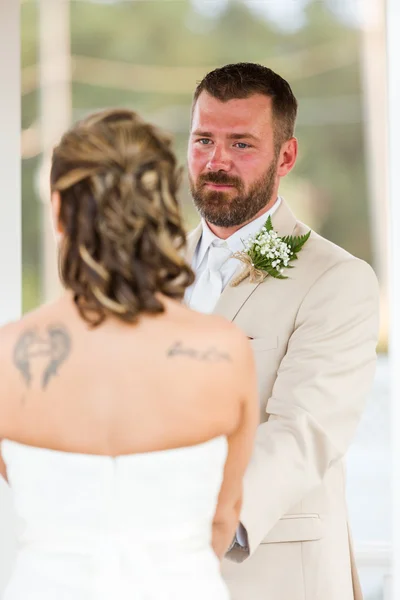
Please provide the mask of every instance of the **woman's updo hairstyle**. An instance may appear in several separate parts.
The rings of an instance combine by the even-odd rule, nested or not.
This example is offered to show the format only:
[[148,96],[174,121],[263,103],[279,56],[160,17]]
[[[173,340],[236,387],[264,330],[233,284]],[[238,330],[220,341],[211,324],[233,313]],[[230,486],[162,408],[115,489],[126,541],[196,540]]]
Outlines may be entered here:
[[179,185],[180,174],[169,138],[130,110],[114,109],[93,114],[77,124],[63,136],[52,157],[51,190],[60,194],[60,210],[59,219],[63,234],[59,257],[60,276],[65,287],[73,291],[76,305],[82,317],[92,325],[98,325],[108,316],[112,315],[124,321],[134,323],[141,312],[154,313],[163,312],[163,306],[156,294],[160,293],[175,299],[181,299],[187,286],[193,282],[195,276],[184,260],[185,234],[176,196]]

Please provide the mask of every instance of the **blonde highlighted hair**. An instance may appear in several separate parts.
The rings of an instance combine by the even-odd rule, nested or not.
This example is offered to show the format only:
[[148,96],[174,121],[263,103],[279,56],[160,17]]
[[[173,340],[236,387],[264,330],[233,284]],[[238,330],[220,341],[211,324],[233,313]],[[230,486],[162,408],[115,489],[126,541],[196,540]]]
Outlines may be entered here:
[[64,233],[59,256],[60,277],[65,287],[73,291],[76,305],[82,317],[92,325],[98,325],[108,316],[112,315],[126,322],[134,323],[141,312],[155,313],[163,311],[163,306],[156,293],[178,299],[182,298],[186,287],[194,281],[194,275],[184,260],[185,234],[176,195],[179,187],[180,174],[169,138],[130,110],[114,109],[96,113],[81,121],[65,134],[53,153],[51,175],[51,189],[60,193],[60,224]]

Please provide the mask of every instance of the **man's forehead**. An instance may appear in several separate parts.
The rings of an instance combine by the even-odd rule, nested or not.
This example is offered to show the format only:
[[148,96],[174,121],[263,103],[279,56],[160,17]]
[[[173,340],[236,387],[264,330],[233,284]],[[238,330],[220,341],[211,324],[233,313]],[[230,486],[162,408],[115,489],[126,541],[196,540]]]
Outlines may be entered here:
[[199,96],[195,104],[195,108],[204,110],[212,108],[215,110],[227,108],[245,110],[248,106],[260,108],[262,111],[272,107],[272,97],[259,93],[254,93],[245,98],[232,98],[228,100],[221,100],[213,96],[204,90]]
[[202,129],[207,130],[216,129],[222,131],[232,132],[232,130],[251,129],[252,126],[265,125],[272,121],[272,99],[262,94],[255,94],[244,99],[234,99],[223,102],[202,91],[193,110],[192,129]]

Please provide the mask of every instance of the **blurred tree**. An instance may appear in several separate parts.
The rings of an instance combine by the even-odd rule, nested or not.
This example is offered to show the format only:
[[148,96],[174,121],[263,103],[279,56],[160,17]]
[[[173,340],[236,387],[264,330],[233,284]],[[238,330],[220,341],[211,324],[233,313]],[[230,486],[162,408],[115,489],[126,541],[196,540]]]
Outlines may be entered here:
[[[357,27],[344,22],[329,8],[330,0],[309,0],[301,27],[285,31],[253,10],[243,1],[233,0],[220,5],[220,10],[198,11],[189,0],[147,0],[106,3],[82,0],[71,2],[71,31],[73,62],[73,105],[76,118],[89,111],[111,105],[130,106],[175,134],[177,154],[184,165],[190,114],[191,96],[197,81],[211,68],[230,62],[249,61],[260,62],[276,70],[291,83],[300,105],[297,133],[300,143],[300,157],[294,172],[283,181],[283,192],[300,217],[308,220],[320,233],[366,260],[372,262],[368,212],[366,166],[364,153],[362,95],[359,54],[360,36]],[[39,207],[35,187],[35,172],[38,162],[37,128],[39,119],[37,96],[37,8],[33,0],[22,3],[22,59],[23,75],[22,128],[28,133],[23,170],[24,311],[34,307],[40,300],[38,283],[40,268],[38,231]],[[181,198],[188,227],[192,227],[197,221],[186,183],[182,190]]]

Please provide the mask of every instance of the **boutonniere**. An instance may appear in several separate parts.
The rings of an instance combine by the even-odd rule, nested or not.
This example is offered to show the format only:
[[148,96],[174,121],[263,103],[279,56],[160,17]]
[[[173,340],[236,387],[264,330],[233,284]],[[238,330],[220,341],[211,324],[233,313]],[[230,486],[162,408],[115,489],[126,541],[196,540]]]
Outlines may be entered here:
[[275,278],[282,279],[288,279],[283,274],[285,268],[293,268],[290,262],[298,258],[297,254],[310,237],[311,231],[304,235],[295,237],[291,236],[279,237],[272,225],[271,217],[268,217],[264,227],[256,234],[243,241],[244,246],[244,250],[234,253],[233,257],[243,262],[245,266],[242,272],[231,282],[231,286],[235,287],[242,281],[249,276],[251,283],[260,283],[269,275]]

